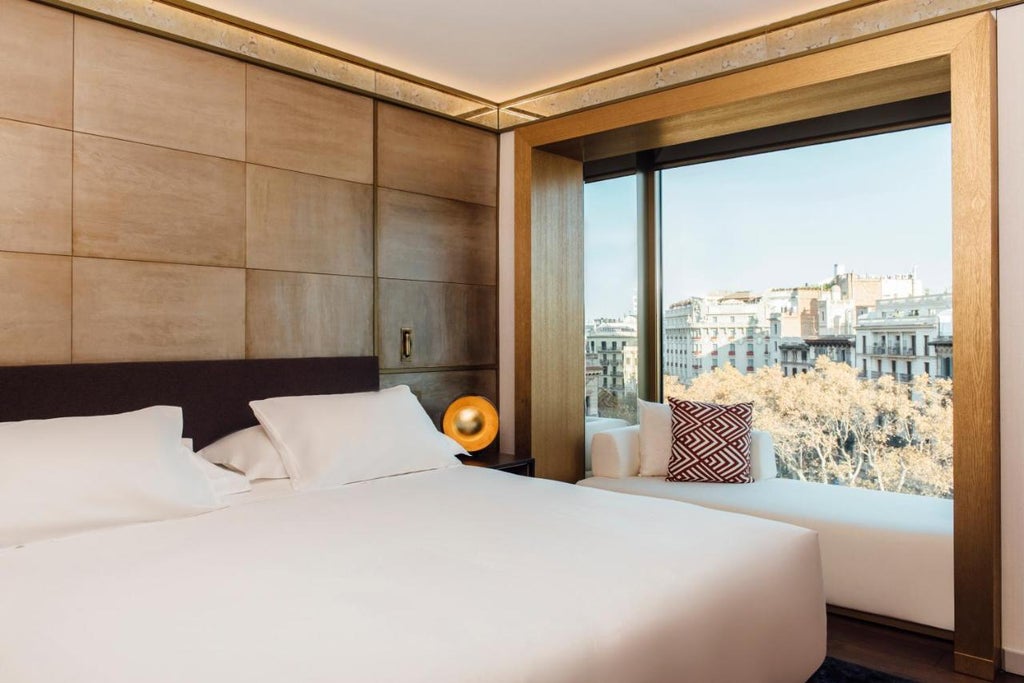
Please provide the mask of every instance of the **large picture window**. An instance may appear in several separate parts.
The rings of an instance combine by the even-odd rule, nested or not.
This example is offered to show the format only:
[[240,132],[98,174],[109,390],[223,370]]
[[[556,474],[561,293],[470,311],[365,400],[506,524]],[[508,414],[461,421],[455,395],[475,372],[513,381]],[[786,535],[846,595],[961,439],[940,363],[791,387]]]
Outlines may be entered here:
[[662,171],[663,339],[663,394],[711,402],[753,401],[755,427],[772,433],[782,477],[939,497],[952,497],[952,288],[951,170],[949,125],[943,124],[689,165]]
[[[937,497],[953,496],[953,442],[951,141],[949,123],[932,121],[886,130],[771,145],[772,130],[722,141],[723,155],[706,143],[695,158],[666,163],[658,170],[661,270],[661,395],[722,403],[753,401],[755,427],[772,433],[781,477]],[[587,417],[636,418],[638,350],[644,343],[637,323],[636,294],[639,280],[636,175],[587,183],[584,196]],[[946,102],[932,98],[923,104],[932,110]],[[668,160],[680,150],[661,153]]]

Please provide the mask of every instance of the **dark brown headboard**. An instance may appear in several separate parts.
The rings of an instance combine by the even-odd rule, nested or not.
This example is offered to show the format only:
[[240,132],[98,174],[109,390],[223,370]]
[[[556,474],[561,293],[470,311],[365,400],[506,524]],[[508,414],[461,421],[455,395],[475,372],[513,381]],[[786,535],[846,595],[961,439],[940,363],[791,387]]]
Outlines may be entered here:
[[153,405],[182,406],[184,417],[184,436],[192,438],[196,450],[229,433],[258,423],[247,402],[272,396],[347,393],[378,390],[379,386],[378,361],[376,357],[336,357],[326,358],[154,362],[0,367],[0,421],[109,414],[130,411]]

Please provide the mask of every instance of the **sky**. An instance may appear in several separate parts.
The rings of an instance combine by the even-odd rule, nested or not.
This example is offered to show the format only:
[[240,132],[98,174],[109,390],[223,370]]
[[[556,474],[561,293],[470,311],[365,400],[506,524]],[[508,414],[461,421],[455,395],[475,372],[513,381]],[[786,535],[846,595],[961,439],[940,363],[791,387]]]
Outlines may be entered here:
[[[947,124],[676,168],[662,171],[663,294],[665,306],[684,298],[722,290],[760,290],[818,282],[831,278],[834,264],[843,264],[848,272],[878,275],[909,273],[916,265],[919,277],[930,292],[943,292],[951,287],[952,249],[950,126]],[[622,316],[631,310],[637,279],[636,253],[635,178],[629,177],[587,184],[584,193],[585,306],[587,319]]]

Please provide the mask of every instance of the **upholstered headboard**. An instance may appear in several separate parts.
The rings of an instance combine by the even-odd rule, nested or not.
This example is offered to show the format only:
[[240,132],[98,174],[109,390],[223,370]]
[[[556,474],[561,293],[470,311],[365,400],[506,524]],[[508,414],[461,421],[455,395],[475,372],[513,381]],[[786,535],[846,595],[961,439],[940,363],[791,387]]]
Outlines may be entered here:
[[182,406],[184,417],[184,436],[192,438],[196,450],[233,431],[258,424],[247,402],[272,396],[341,393],[378,390],[379,386],[378,362],[376,357],[334,357],[325,358],[150,362],[0,367],[0,422],[4,421],[118,413],[155,405]]

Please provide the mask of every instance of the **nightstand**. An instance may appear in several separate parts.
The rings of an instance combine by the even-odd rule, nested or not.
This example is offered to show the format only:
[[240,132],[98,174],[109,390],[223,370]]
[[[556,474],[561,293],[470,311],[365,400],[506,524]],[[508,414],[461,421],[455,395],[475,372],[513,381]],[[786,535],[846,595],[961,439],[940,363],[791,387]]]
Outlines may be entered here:
[[466,465],[491,468],[525,476],[533,477],[535,461],[532,457],[520,456],[494,452],[483,452],[471,456],[459,455],[459,459]]

